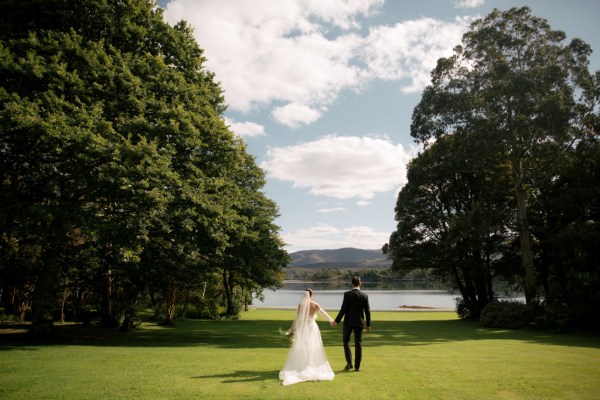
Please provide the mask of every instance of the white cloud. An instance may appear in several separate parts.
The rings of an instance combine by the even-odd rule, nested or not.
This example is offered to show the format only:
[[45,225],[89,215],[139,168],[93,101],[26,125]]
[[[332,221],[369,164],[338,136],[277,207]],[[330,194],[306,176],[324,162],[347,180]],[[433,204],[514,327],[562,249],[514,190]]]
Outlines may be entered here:
[[406,150],[401,144],[395,145],[388,138],[374,137],[349,137],[330,135],[315,141],[284,147],[268,149],[266,161],[261,166],[266,170],[269,177],[292,183],[294,187],[309,188],[311,194],[343,199],[356,197],[360,200],[367,201],[373,198],[375,194],[392,190],[406,182],[406,165],[409,159],[416,154],[416,149]]
[[315,110],[304,104],[291,103],[284,106],[275,108],[272,113],[273,117],[282,124],[292,127],[296,127],[302,124],[309,124],[317,120],[321,116],[320,112]]
[[[374,79],[401,81],[406,92],[417,92],[429,83],[429,75],[439,57],[450,55],[454,46],[460,43],[461,34],[467,30],[470,18],[459,18],[448,22],[427,18],[399,23],[392,26],[374,26],[366,36],[360,30],[368,17],[380,10],[384,0],[282,0],[274,1],[252,0],[241,1],[203,0],[172,0],[163,13],[171,25],[184,18],[190,23],[200,47],[205,50],[207,68],[215,73],[223,88],[226,102],[233,111],[246,112],[283,103],[288,105],[274,110],[273,115],[280,123],[293,126],[314,122],[327,107],[335,101],[343,90],[361,90]],[[290,115],[288,106],[303,106],[310,112],[306,115]]]
[[485,0],[458,0],[454,1],[454,7],[457,8],[475,8],[480,6],[484,4]]
[[236,122],[230,119],[226,118],[224,120],[226,124],[230,127],[231,131],[239,136],[244,137],[251,137],[262,136],[266,135],[265,128],[263,125],[248,121],[244,122]]
[[388,242],[390,234],[389,232],[376,232],[373,228],[366,226],[352,226],[352,227],[345,229],[346,239],[349,247],[354,247],[366,249],[378,249]]
[[430,72],[436,66],[438,58],[451,56],[454,47],[460,43],[463,33],[468,30],[468,25],[472,21],[471,17],[457,18],[453,21],[448,22],[427,18],[402,22],[396,24],[392,26],[379,26],[371,29],[366,40],[364,58],[372,74],[379,79],[388,80],[408,80],[408,84],[402,90],[409,93],[421,91],[430,81]]
[[343,212],[347,211],[347,209],[342,207],[336,207],[332,208],[328,208],[318,209],[317,212],[322,213],[332,213]]
[[[368,14],[383,4],[383,0],[330,0],[326,2],[316,0],[306,1],[284,0],[272,1],[252,0],[235,2],[218,0],[173,0],[168,4],[164,14],[166,21],[173,24],[184,18],[194,27],[195,37],[208,58],[207,67],[214,72],[224,88],[226,101],[233,110],[244,111],[276,101],[318,104],[331,102],[343,88],[360,86],[364,72],[351,64],[355,49],[360,46],[361,38],[345,30],[358,27],[357,18]],[[342,29],[342,33],[331,39],[325,35],[335,28]]]
[[314,249],[331,249],[347,247],[352,247],[364,249],[380,249],[389,240],[390,232],[379,232],[367,226],[353,226],[346,228],[338,228],[325,224],[319,224],[315,226],[282,235],[283,239],[286,243],[294,243],[293,247],[288,251],[296,251]]

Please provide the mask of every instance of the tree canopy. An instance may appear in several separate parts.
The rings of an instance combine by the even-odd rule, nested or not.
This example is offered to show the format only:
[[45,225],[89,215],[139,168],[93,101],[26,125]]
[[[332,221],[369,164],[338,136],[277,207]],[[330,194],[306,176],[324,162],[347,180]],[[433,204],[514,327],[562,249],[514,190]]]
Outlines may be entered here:
[[[562,217],[570,214],[573,221],[585,219],[589,225],[587,242],[598,234],[598,219],[590,210],[595,208],[593,200],[575,212],[568,203],[558,204],[557,190],[572,191],[561,183],[586,155],[585,164],[597,164],[598,100],[598,74],[592,76],[588,70],[589,46],[578,38],[565,45],[565,33],[551,29],[546,20],[532,16],[528,7],[503,11],[495,10],[485,18],[475,21],[451,57],[440,59],[432,74],[431,85],[427,87],[413,113],[411,135],[426,148],[410,165],[407,185],[399,195],[396,210],[398,226],[385,249],[394,261],[396,268],[433,267],[448,275],[462,294],[464,305],[473,316],[478,316],[482,308],[496,296],[490,284],[495,276],[519,276],[531,312],[537,304],[554,298],[559,293],[541,280],[548,280],[549,256],[547,223],[557,218],[564,224],[571,224]],[[582,172],[587,185],[579,191],[587,197],[598,188],[597,174],[587,169]],[[597,277],[599,272],[597,252],[588,247],[587,270]],[[515,274],[515,259],[520,259],[520,274]],[[581,273],[581,265],[572,269],[575,274]],[[567,247],[580,247],[574,242],[568,242]],[[572,268],[561,265],[563,272]],[[429,258],[414,259],[424,254]]]
[[274,221],[278,207],[263,195],[264,175],[247,152],[244,143],[230,131],[221,117],[226,108],[222,89],[204,65],[205,58],[185,21],[170,27],[163,19],[161,10],[150,0],[107,1],[83,0],[8,1],[0,18],[0,159],[2,178],[0,221],[1,231],[0,249],[3,305],[10,310],[32,308],[32,331],[50,332],[60,296],[67,296],[74,305],[86,297],[98,304],[105,324],[113,323],[145,293],[170,310],[189,290],[211,280],[210,276],[228,265],[235,264],[235,286],[253,290],[280,285],[281,270],[288,261]]

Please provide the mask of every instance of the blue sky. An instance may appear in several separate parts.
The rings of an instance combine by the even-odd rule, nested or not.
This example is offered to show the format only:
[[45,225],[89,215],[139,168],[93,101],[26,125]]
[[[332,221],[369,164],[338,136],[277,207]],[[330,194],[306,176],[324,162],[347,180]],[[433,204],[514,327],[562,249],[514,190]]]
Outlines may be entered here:
[[162,0],[166,20],[172,24],[184,19],[194,27],[195,36],[207,59],[206,67],[215,73],[223,88],[228,106],[225,117],[232,130],[245,140],[249,152],[266,172],[267,182],[264,192],[279,205],[280,216],[276,221],[289,251],[349,247],[380,249],[395,228],[394,211],[396,195],[406,181],[406,162],[419,151],[410,136],[411,114],[438,58],[449,56],[472,20],[486,16],[494,7],[501,10],[528,5],[535,16],[545,18],[553,29],[565,31],[568,38],[580,37],[599,53],[591,55],[591,71],[600,70],[600,3],[595,0],[386,0]]

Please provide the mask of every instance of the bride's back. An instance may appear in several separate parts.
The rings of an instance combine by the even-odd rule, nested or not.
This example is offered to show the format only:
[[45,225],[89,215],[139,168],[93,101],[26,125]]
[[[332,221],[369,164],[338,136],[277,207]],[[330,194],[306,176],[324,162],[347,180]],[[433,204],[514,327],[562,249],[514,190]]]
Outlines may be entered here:
[[313,317],[314,315],[320,308],[319,304],[313,301],[310,302],[309,317]]

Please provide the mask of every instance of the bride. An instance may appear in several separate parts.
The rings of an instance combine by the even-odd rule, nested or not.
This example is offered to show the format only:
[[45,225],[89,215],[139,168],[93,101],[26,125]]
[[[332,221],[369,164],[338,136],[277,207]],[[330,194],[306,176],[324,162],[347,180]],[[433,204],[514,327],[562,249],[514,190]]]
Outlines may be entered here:
[[279,378],[283,381],[283,385],[288,385],[306,381],[329,380],[333,380],[334,374],[331,368],[324,350],[319,328],[316,322],[317,317],[316,312],[318,311],[331,325],[334,321],[316,302],[312,301],[312,289],[306,289],[298,306],[295,319],[289,332],[294,335],[294,340],[289,352],[284,366],[279,374]]

